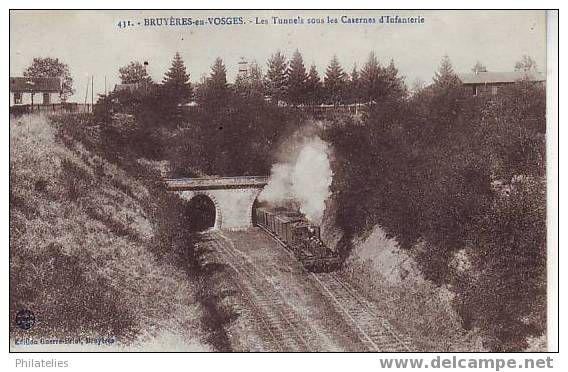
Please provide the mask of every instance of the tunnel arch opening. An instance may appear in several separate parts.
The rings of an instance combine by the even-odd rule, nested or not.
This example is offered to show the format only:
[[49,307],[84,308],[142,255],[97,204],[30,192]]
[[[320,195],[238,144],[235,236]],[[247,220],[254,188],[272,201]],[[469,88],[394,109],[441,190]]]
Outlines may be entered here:
[[187,205],[187,213],[189,220],[189,229],[195,232],[204,231],[216,227],[217,209],[213,200],[208,196],[204,194],[199,194],[190,199]]

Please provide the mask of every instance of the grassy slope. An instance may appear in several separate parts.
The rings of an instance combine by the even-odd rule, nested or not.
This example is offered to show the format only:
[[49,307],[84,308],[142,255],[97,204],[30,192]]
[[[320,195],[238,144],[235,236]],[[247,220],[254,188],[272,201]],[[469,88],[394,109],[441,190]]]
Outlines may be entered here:
[[[452,308],[450,291],[445,288],[440,288],[425,280],[413,260],[406,252],[401,250],[395,238],[388,237],[378,224],[372,230],[358,237],[351,242],[353,247],[340,274],[356,289],[374,302],[381,312],[401,333],[405,333],[413,342],[416,349],[422,351],[483,351],[481,339],[477,333],[465,331],[460,323],[459,317]],[[337,204],[332,197],[327,203],[322,228],[322,236],[330,247],[337,249],[343,237],[334,220]]]
[[[56,139],[56,131],[43,117],[27,116],[10,120],[10,283],[11,337],[107,336],[117,336],[117,345],[146,349],[164,346],[178,350],[207,350],[212,348],[203,341],[202,318],[204,310],[196,298],[197,289],[182,269],[157,258],[152,252],[156,223],[147,213],[151,195],[144,185],[113,165],[87,151],[79,144],[66,141],[66,145]],[[22,308],[32,309],[38,319],[32,330],[25,332],[14,326],[14,315]]]
[[[412,258],[398,247],[398,242],[393,238],[389,238],[379,226],[375,226],[372,232],[354,242],[354,249],[344,268],[342,273],[356,288],[374,301],[385,316],[399,329],[408,334],[420,351],[471,352],[487,351],[482,344],[482,336],[477,330],[467,331],[462,327],[460,319],[451,304],[453,293],[446,287],[438,287],[428,281],[424,280],[420,271]],[[546,335],[536,338],[529,338],[529,346],[527,352],[546,352]]]
[[423,279],[421,273],[408,255],[399,249],[396,240],[388,237],[380,227],[376,226],[370,234],[353,243],[355,247],[342,272],[355,288],[373,300],[385,317],[390,320],[397,329],[409,336],[417,350],[435,352],[484,351],[480,336],[474,331],[467,332],[462,327],[458,316],[451,307],[451,292],[443,287],[437,287],[430,282]]

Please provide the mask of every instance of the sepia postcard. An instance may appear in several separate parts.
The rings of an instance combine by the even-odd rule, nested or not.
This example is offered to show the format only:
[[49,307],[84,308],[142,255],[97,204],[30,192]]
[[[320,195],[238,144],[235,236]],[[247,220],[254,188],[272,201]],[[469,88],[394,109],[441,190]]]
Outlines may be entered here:
[[[9,48],[9,326],[10,352],[413,352],[545,352],[557,349],[556,301],[549,300],[557,289],[557,241],[551,234],[557,206],[549,204],[551,155],[551,133],[558,131],[550,113],[553,102],[550,57],[550,22],[558,13],[535,10],[9,10]],[[18,358],[16,367],[65,367],[62,361]],[[381,357],[380,368],[389,368],[399,362]]]

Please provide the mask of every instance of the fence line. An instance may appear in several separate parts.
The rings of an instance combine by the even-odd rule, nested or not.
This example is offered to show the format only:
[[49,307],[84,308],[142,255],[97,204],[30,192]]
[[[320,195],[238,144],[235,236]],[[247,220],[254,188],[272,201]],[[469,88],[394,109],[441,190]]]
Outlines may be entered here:
[[10,107],[10,114],[42,113],[47,114],[54,113],[52,114],[61,113],[92,113],[94,105],[90,104],[76,103],[57,103],[53,104],[37,104],[15,105]]

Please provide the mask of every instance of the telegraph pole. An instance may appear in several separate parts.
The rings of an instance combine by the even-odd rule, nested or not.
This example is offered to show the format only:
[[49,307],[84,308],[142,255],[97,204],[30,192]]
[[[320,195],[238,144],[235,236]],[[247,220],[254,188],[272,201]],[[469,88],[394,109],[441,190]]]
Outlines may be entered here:
[[93,112],[94,96],[94,74],[91,78],[91,112]]
[[87,78],[87,84],[85,96],[84,105],[84,112],[87,112],[87,99],[88,95],[89,81],[88,76]]
[[[147,75],[147,67],[149,63],[147,62],[149,61],[144,61],[143,66],[144,64],[144,68],[146,75]],[[149,76],[145,76],[145,91],[147,91],[148,85],[148,77]]]

